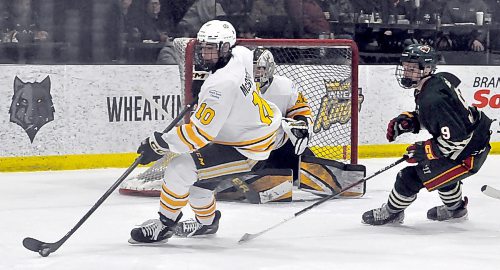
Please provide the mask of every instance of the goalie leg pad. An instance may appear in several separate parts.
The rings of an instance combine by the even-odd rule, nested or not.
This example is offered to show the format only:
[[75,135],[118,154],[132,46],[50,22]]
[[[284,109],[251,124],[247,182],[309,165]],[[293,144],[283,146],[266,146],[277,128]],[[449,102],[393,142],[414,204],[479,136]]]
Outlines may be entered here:
[[[235,178],[230,179],[221,183],[216,189],[216,198],[222,200],[228,200],[230,201],[247,199],[251,202],[257,203],[278,202],[288,202],[292,201],[292,190],[293,184],[292,169],[265,169],[254,172]],[[252,200],[248,197],[256,195],[258,199],[256,200]]]
[[[323,159],[311,156],[303,156],[300,165],[300,180],[299,189],[310,192],[322,196],[328,196],[334,193],[340,192],[342,188],[360,180],[366,176],[366,168],[362,165],[356,165],[346,164],[332,160]],[[362,183],[339,195],[339,197],[362,197],[366,191],[366,184]]]

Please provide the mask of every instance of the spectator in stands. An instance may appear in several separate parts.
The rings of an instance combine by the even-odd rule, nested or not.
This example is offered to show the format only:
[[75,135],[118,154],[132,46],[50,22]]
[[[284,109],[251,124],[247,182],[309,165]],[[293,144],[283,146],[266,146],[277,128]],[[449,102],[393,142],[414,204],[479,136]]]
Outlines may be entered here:
[[418,12],[416,20],[420,21],[425,24],[426,23],[437,23],[437,15],[442,15],[444,6],[446,4],[446,0],[420,0],[420,7],[418,8]]
[[[500,0],[491,0],[486,4],[488,4],[492,15],[492,21],[491,23],[496,25],[500,25]],[[498,29],[492,29],[490,33],[490,37],[498,37],[494,39],[491,39],[491,49],[495,51],[496,51],[497,54],[500,53],[500,38],[498,38],[500,35],[500,30]]]
[[346,22],[355,20],[353,18],[349,18],[350,14],[354,14],[354,10],[350,0],[322,0],[318,1],[324,12],[329,12],[329,20],[341,22]]
[[157,64],[174,65],[179,63],[179,59],[177,54],[173,45],[173,42],[169,40],[165,41],[165,45],[160,51],[158,55],[157,62]]
[[130,41],[137,42],[141,39],[140,34],[138,27],[138,15],[136,11],[134,15],[132,7],[134,0],[120,0],[120,30],[122,42],[126,42]]
[[[462,50],[485,51],[485,32],[478,30],[470,31],[458,28],[456,29],[450,30],[450,34],[444,33],[436,43],[437,47],[442,50]],[[470,0],[448,0],[443,10],[442,23],[444,24],[459,23],[476,23],[476,12],[481,11],[486,13],[488,9],[486,3],[482,0],[468,1]]]
[[3,33],[6,32],[6,25],[7,19],[9,16],[8,6],[6,2],[4,1],[0,1],[0,38],[3,38]]
[[[174,25],[177,25],[184,16],[189,8],[196,1],[194,0],[160,0],[161,6],[163,7],[160,12],[160,17],[171,18],[172,18]],[[173,32],[175,29],[172,29]]]
[[238,38],[240,38],[251,39],[256,38],[256,33],[255,28],[251,19],[248,16],[240,22],[237,27],[237,32]]
[[290,16],[295,22],[296,25],[302,26],[302,38],[317,38],[321,35],[327,35],[329,36],[331,32],[329,24],[319,3],[315,0],[287,0],[286,5],[287,11]]
[[[391,15],[404,15],[406,19],[410,21],[408,22],[414,22],[417,20],[416,15],[416,10],[415,1],[413,0],[387,0],[387,11],[383,11],[384,13],[388,13],[389,17]],[[420,5],[422,4],[423,0],[420,0]]]
[[139,30],[141,34],[141,40],[148,40],[160,42],[165,42],[168,38],[168,34],[173,28],[173,22],[172,18],[165,18],[159,17],[160,12],[161,8],[160,0],[146,0],[145,11],[142,21],[139,25]]
[[[395,29],[386,30],[379,34],[377,39],[383,52],[400,53],[407,45],[418,43],[414,36],[406,30],[394,28]],[[406,0],[386,0],[383,6],[384,21],[385,19],[387,23],[389,16],[394,16],[395,21],[391,23],[403,23],[405,19],[407,23],[415,22],[416,17],[414,1]],[[398,21],[398,16],[404,16],[404,19]]]
[[287,13],[285,6],[285,0],[254,0],[250,10],[249,18],[251,18],[251,23],[255,26],[256,36],[266,38],[279,38],[292,37],[292,23],[289,19],[293,16]]
[[22,42],[43,41],[47,40],[49,36],[48,32],[41,29],[38,19],[38,15],[33,9],[31,0],[12,0],[8,15],[3,24],[4,29],[4,33],[7,33],[6,39],[12,42]]
[[[351,0],[321,0],[320,3],[324,12],[328,12],[331,21],[335,22],[336,21],[341,23],[350,22],[354,22],[354,9],[350,1]],[[354,34],[354,29],[351,27],[336,27],[334,22],[333,25],[334,28],[330,30],[335,34],[335,38],[340,39],[353,39]]]
[[490,0],[490,4],[489,5],[492,15],[492,23],[497,24],[499,24],[500,22],[500,0]]
[[183,18],[181,20],[178,25],[178,30],[185,36],[190,37],[194,37],[199,29],[204,23],[216,18],[218,16],[225,16],[226,14],[222,6],[218,1],[214,0],[197,0],[187,11]]
[[376,12],[383,12],[384,5],[385,3],[380,4],[385,1],[362,0],[351,0],[351,3],[353,7],[355,12],[359,14],[363,13],[366,14],[370,14]]

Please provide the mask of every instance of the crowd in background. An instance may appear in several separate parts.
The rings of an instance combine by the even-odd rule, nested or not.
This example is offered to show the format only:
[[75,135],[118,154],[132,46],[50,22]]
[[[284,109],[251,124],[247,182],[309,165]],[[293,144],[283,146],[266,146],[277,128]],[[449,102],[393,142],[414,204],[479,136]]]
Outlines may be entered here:
[[[399,53],[405,45],[416,43],[430,44],[441,51],[466,51],[479,52],[500,50],[499,31],[494,29],[490,34],[491,38],[487,48],[486,33],[483,29],[441,31],[384,29],[369,27],[351,27],[355,23],[408,24],[459,24],[476,23],[476,12],[483,12],[485,24],[497,25],[500,20],[500,0],[214,0],[1,0],[0,5],[0,55],[1,62],[27,62],[39,60],[45,56],[55,63],[144,63],[174,64],[176,60],[171,51],[171,41],[178,37],[194,37],[202,24],[217,17],[232,22],[241,38],[343,38],[354,39],[362,52]],[[47,50],[44,55],[36,50]]]

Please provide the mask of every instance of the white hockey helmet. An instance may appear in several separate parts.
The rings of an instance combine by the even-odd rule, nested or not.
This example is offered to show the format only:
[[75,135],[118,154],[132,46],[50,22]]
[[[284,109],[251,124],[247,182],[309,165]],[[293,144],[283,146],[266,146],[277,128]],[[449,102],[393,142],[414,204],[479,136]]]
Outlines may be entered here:
[[198,42],[214,43],[220,45],[225,43],[229,43],[232,48],[236,42],[236,33],[235,29],[232,24],[226,21],[212,20],[205,23],[200,29],[197,34],[197,38]]
[[[226,21],[213,20],[204,24],[200,29],[197,35],[196,62],[198,66],[205,70],[214,72],[228,63],[231,57],[232,48],[236,42],[236,32],[234,28],[230,23]],[[211,47],[206,45],[216,45],[216,52],[202,53],[203,52],[202,48]],[[212,56],[205,56],[210,55]]]
[[253,65],[254,63],[254,81],[259,84],[260,82],[261,92],[263,92],[267,89],[267,85],[273,78],[276,66],[274,58],[270,51],[262,47],[259,47],[254,50]]

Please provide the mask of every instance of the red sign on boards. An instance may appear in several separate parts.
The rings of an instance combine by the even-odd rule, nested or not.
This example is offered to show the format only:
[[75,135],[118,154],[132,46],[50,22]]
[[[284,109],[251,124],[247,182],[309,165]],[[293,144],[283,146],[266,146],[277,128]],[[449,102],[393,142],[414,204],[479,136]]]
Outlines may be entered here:
[[474,106],[478,108],[483,108],[488,106],[492,108],[496,109],[500,108],[500,94],[496,94],[492,91],[489,89],[479,89],[481,90],[477,90],[474,94],[474,99],[476,102],[472,104]]

